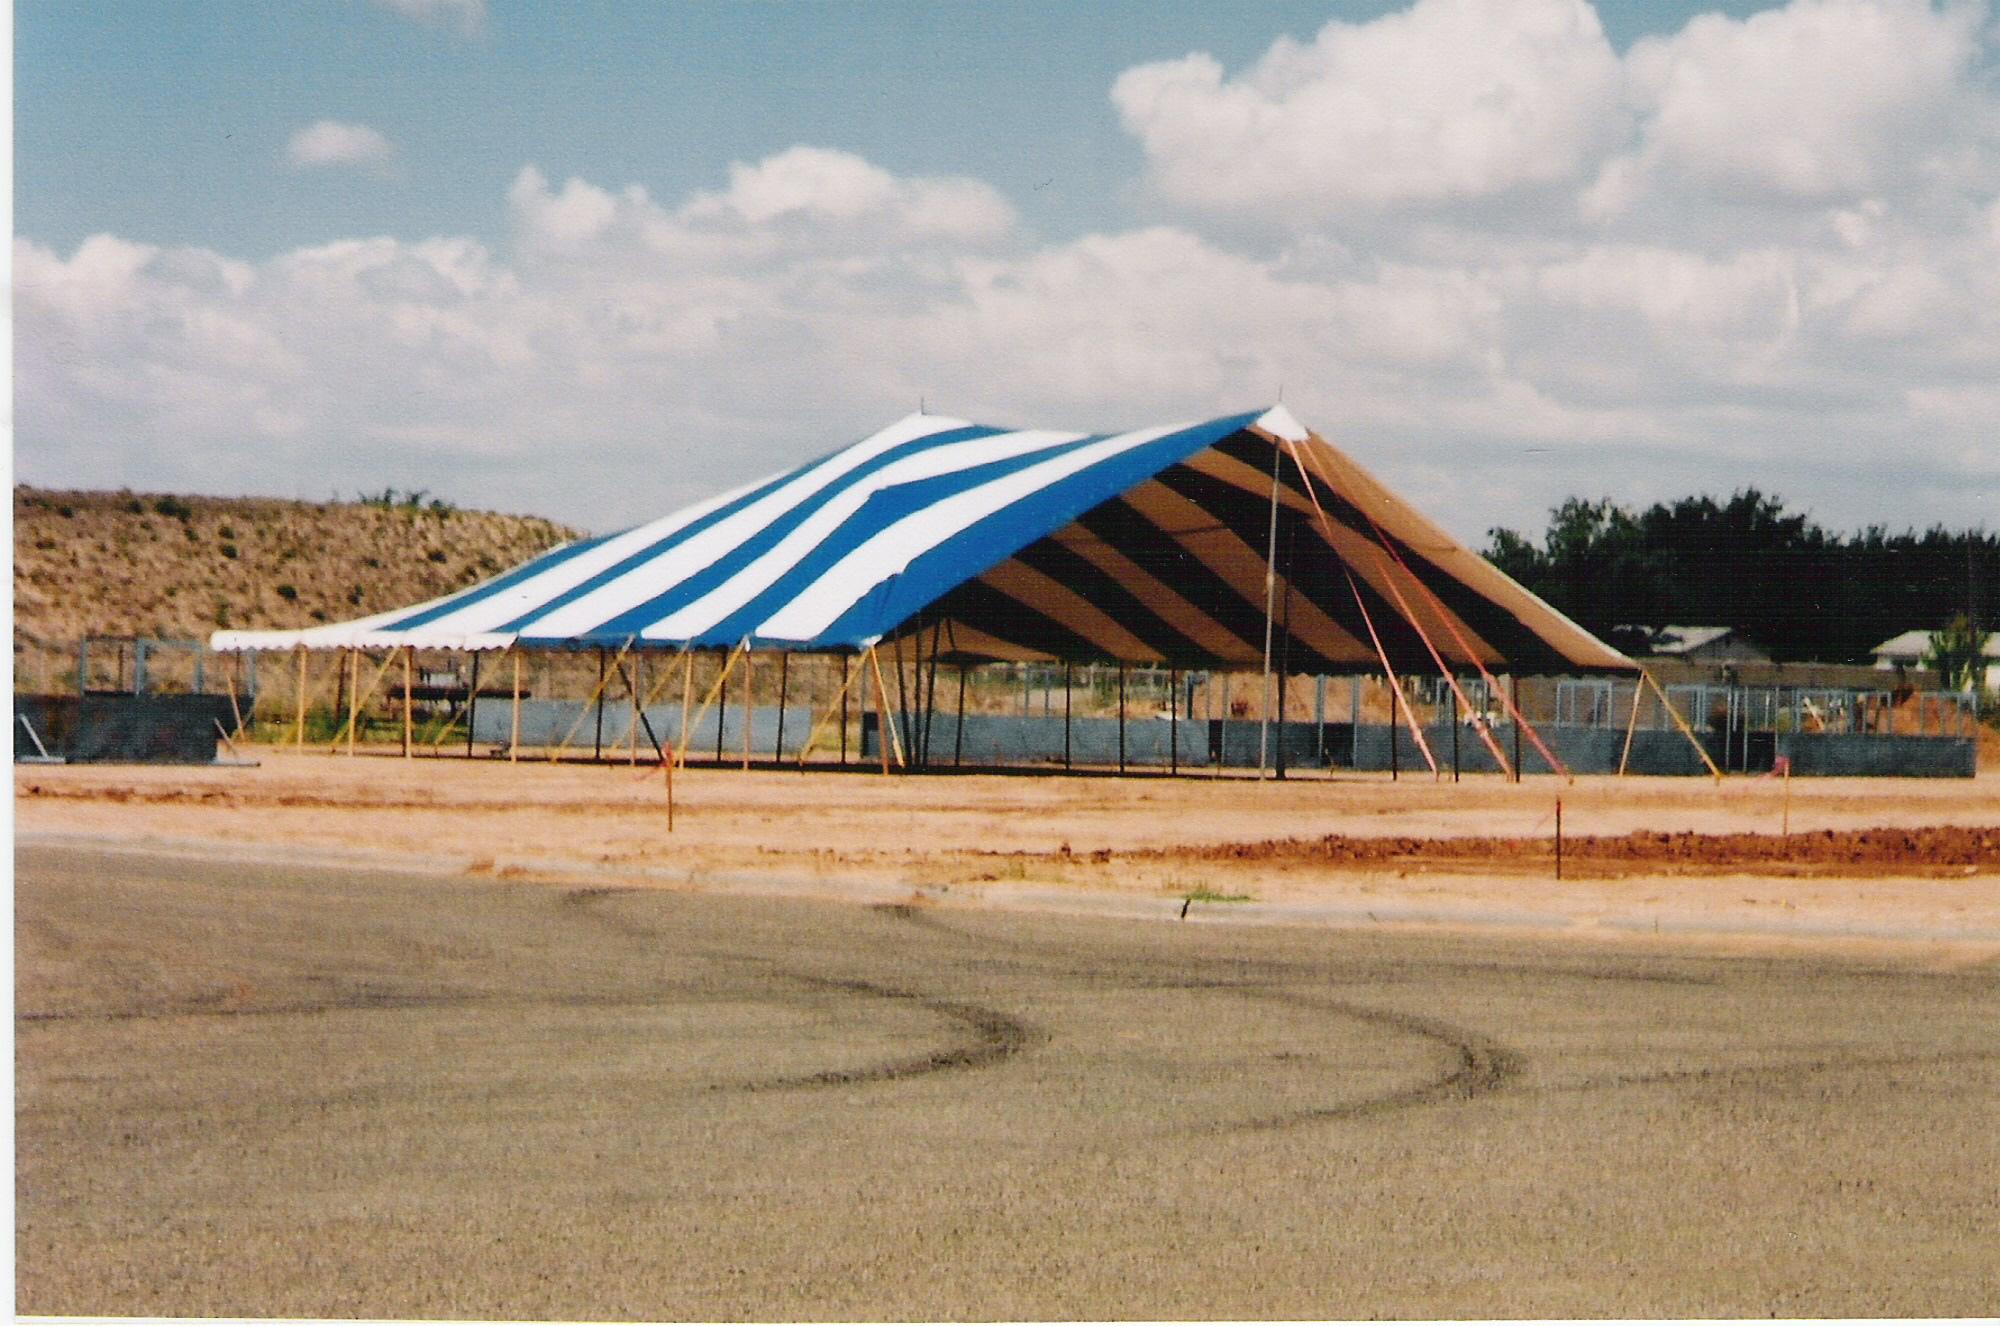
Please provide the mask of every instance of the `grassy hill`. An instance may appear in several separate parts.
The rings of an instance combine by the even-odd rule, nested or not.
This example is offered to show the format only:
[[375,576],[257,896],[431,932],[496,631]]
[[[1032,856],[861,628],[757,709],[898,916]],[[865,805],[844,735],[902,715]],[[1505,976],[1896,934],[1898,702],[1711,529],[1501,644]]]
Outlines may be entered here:
[[14,490],[15,687],[29,690],[74,689],[75,642],[85,634],[200,639],[217,628],[293,628],[352,618],[429,598],[476,582],[578,534],[543,518],[465,511],[392,493],[366,501],[318,503],[268,499],[50,490],[21,486]]

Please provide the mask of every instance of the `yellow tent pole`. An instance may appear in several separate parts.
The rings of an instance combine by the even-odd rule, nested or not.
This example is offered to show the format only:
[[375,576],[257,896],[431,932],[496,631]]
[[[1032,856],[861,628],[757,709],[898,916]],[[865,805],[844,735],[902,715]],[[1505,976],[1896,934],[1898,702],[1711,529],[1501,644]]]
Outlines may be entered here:
[[351,758],[355,753],[355,733],[360,705],[357,650],[350,646],[347,661],[348,676],[349,710],[346,739],[347,755]]
[[520,739],[521,663],[521,655],[518,644],[509,647],[512,654],[512,696],[509,753],[509,762],[517,762]]
[[413,757],[413,709],[412,698],[413,646],[406,645],[402,650],[403,658],[403,725],[402,754],[406,760]]
[[[720,673],[706,694],[698,710],[694,713],[692,721],[698,722],[715,700],[730,673],[734,668],[738,656],[747,649],[747,639],[731,650]],[[684,720],[677,757],[683,765],[691,731],[689,724]],[[691,664],[692,654],[690,653],[689,675],[691,678]]]
[[1717,783],[1723,781],[1723,774],[1710,757],[1691,728],[1675,708],[1655,679],[1651,677],[1649,672],[1642,668],[1640,673],[1652,687],[1668,713],[1692,746]]
[[639,669],[642,665],[643,655],[634,657],[630,671],[631,675],[624,676],[632,703],[631,716],[628,727],[629,751],[629,764],[636,768],[637,760],[637,743],[641,717],[640,698],[637,682]]
[[[584,703],[571,727],[550,754],[550,762],[557,762],[607,686],[612,674],[612,669],[606,669]],[[634,637],[628,637],[613,662],[621,661],[632,646]]]
[[883,742],[883,773],[888,773],[889,752],[893,748],[898,768],[908,768],[897,727],[900,722],[900,713],[897,724],[891,724],[889,717],[886,686],[879,657],[879,646],[870,646],[869,656],[877,683],[878,713],[888,739]]
[[679,733],[679,745],[676,752],[676,757],[684,762],[684,754],[687,747],[692,696],[692,668],[693,654],[690,645],[683,648],[684,665],[683,670],[683,700]]
[[297,646],[297,695],[294,744],[298,749],[303,747],[303,734],[307,702],[307,652],[303,646]]
[[1620,762],[1616,775],[1621,777],[1625,775],[1636,728],[1636,724],[1643,687],[1635,681],[1635,690]]
[[826,713],[809,731],[809,735],[799,754],[799,763],[802,770],[811,749],[815,746],[820,735],[835,719],[841,705],[848,695],[855,679],[864,676],[860,670],[848,668],[843,654],[843,683],[829,705]]
[[[358,661],[360,652],[358,648],[349,650],[350,692],[350,715],[344,734],[349,756],[354,754],[358,714],[365,700],[371,698],[397,656],[396,651],[389,652],[378,667],[364,693],[358,685]],[[333,749],[338,749],[343,735],[336,733]]]

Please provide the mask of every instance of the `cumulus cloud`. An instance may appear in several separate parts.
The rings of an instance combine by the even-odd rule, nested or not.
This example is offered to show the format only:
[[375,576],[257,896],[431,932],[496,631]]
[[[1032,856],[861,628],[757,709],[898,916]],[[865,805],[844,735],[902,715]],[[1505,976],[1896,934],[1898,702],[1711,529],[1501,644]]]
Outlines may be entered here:
[[1275,209],[1288,218],[1485,199],[1520,188],[1569,182],[1621,134],[1620,67],[1592,8],[1582,0],[1419,0],[1410,8],[1366,23],[1330,22],[1309,45],[1281,39],[1250,70],[1232,78],[1207,54],[1136,67],[1119,76],[1110,94],[1124,124],[1141,142],[1159,188],[1174,201],[1205,209]]
[[[851,153],[805,145],[730,166],[716,187],[673,198],[522,167],[506,193],[507,240],[350,238],[253,261],[99,235],[66,252],[16,240],[18,468],[30,481],[243,488],[318,496],[394,483],[609,529],[859,437],[918,403],[990,422],[1120,428],[1285,402],[1471,540],[1495,522],[1534,527],[1562,496],[1610,491],[1631,502],[1756,483],[1837,524],[1991,521],[2000,469],[2000,186],[1982,173],[1997,110],[1990,53],[1966,55],[1964,18],[1895,0],[1803,0],[1751,20],[1705,19],[1617,60],[1588,12],[1570,4],[1423,0],[1400,14],[1279,45],[1239,78],[1193,61],[1131,70],[1114,92],[1161,188],[1186,205],[1171,221],[1047,241],[1025,230],[1005,197],[977,179],[893,172]],[[1704,145],[1704,122],[1672,111],[1703,78],[1740,103],[1762,142]],[[1891,69],[1868,71],[1853,106],[1835,106],[1812,52],[1841,69],[1859,30]],[[1261,179],[1287,224],[1247,237],[1210,207]],[[1313,99],[1350,97],[1354,80],[1414,106],[1408,116],[1328,117]],[[1316,144],[1341,162],[1396,158],[1364,184],[1320,165]],[[1781,102],[1844,118],[1844,139],[1786,120]],[[1460,148],[1433,150],[1461,111],[1471,119]],[[1585,102],[1616,129],[1578,125]],[[1557,86],[1583,70],[1588,96]]]
[[470,36],[483,32],[486,19],[486,0],[376,0],[377,4],[410,19],[432,26],[454,31]]
[[394,146],[383,134],[369,126],[322,119],[296,131],[288,142],[287,154],[293,166],[303,168],[338,166],[382,167],[394,157]]
[[1980,11],[1968,3],[1936,8],[1925,0],[1797,0],[1741,19],[1700,15],[1677,34],[1638,41],[1627,57],[1628,93],[1643,127],[1636,151],[1609,164],[1614,177],[1626,173],[1604,211],[1635,201],[1632,175],[1650,177],[1660,190],[1689,187],[1760,201],[1855,202],[1885,190],[1992,185],[1996,124],[1989,83],[1975,73],[1981,52]]

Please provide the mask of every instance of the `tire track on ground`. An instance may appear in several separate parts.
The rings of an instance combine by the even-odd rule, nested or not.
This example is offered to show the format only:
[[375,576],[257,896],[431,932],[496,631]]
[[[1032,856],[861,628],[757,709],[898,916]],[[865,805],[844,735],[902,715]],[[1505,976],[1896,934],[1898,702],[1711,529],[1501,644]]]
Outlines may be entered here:
[[[710,1089],[758,1093],[853,1086],[898,1081],[944,1073],[975,1071],[996,1065],[1050,1040],[1049,1034],[1002,1010],[985,1005],[943,998],[854,978],[832,977],[789,968],[762,955],[699,949],[700,955],[714,961],[751,967],[810,992],[857,995],[866,999],[910,1003],[942,1018],[967,1034],[937,1050],[850,1068],[837,1068],[775,1077],[752,1082],[711,1084]],[[562,895],[561,903],[629,935],[657,937],[658,931],[628,918],[608,916],[594,905],[603,899],[651,890],[599,887],[572,890]]]

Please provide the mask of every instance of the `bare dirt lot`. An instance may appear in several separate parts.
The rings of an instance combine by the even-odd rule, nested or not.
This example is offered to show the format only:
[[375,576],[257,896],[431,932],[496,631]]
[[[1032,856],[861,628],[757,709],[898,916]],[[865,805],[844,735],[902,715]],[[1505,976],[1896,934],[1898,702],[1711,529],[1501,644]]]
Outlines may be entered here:
[[[1390,780],[1384,776],[1302,777],[1282,782],[1235,778],[917,776],[698,768],[680,774],[671,834],[661,774],[628,767],[307,754],[257,747],[261,768],[27,767],[16,772],[18,826],[30,841],[119,841],[254,858],[431,867],[468,876],[853,896],[878,901],[918,896],[954,904],[1172,911],[1189,895],[1233,899],[1236,919],[1320,919],[1352,924],[1510,924],[1542,929],[1830,940],[1841,936],[1954,945],[1975,956],[2000,950],[2000,774],[1972,780],[1672,779]],[[1556,799],[1563,801],[1564,870],[1555,878]]]
[[536,1318],[1938,1315],[1989,1312],[2000,1297],[2000,967],[1699,953],[1681,947],[1153,921],[940,906],[878,905],[184,860],[125,850],[25,847],[17,855],[17,1308],[32,1313]]

